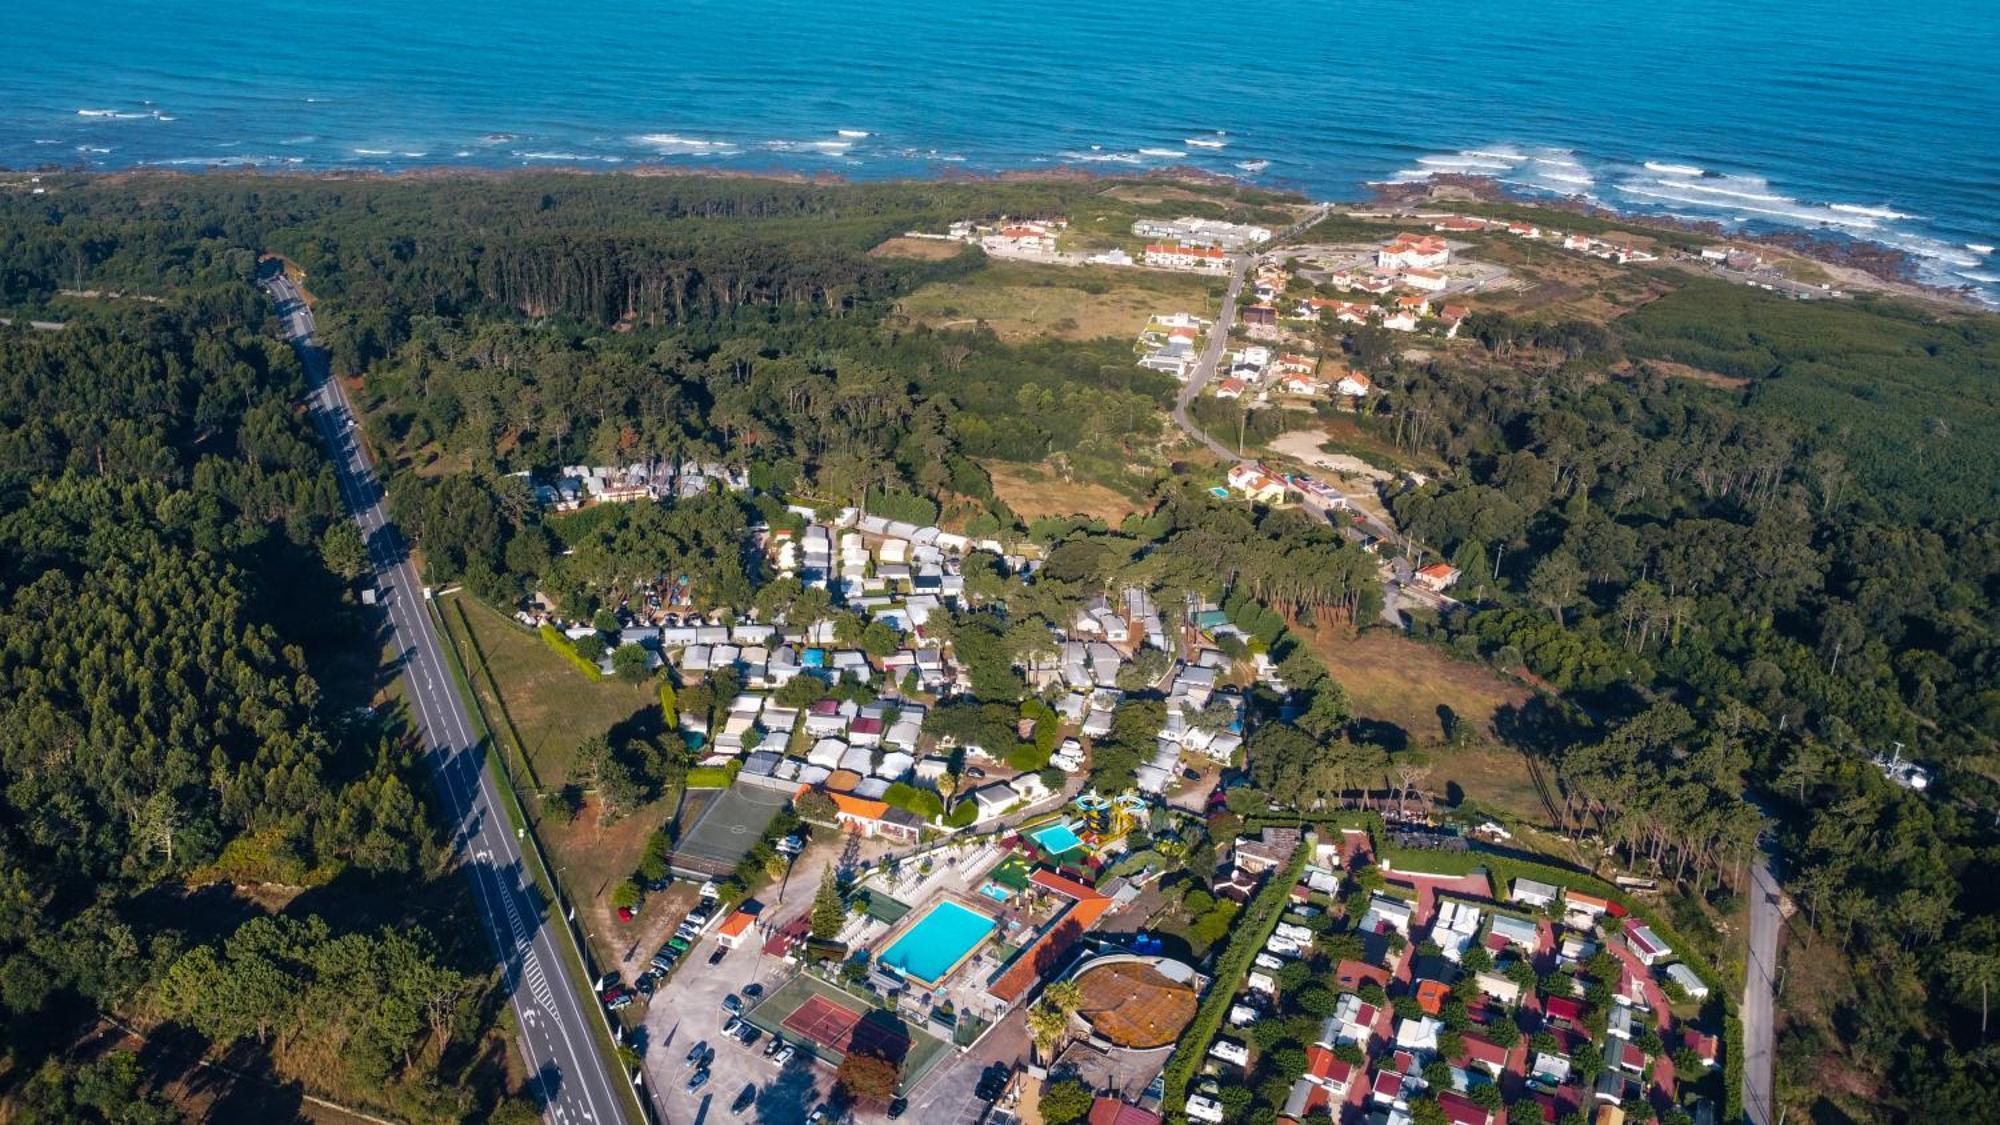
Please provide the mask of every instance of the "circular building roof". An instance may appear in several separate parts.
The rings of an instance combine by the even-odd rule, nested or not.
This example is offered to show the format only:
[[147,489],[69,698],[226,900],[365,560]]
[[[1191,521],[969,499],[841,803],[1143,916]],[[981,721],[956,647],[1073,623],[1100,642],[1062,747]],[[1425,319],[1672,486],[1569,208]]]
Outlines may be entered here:
[[1072,977],[1083,996],[1078,1012],[1098,1035],[1120,1048],[1147,1050],[1171,1045],[1195,1015],[1200,1002],[1191,970],[1175,961],[1126,955],[1113,955],[1093,960]]

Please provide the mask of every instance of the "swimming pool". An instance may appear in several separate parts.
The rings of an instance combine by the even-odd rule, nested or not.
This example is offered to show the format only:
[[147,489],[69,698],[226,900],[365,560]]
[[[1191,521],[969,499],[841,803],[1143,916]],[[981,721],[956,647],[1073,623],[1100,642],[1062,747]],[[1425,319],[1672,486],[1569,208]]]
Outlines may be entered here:
[[949,899],[937,903],[880,955],[879,962],[927,985],[935,984],[970,954],[996,928],[995,920]]
[[1051,855],[1060,855],[1074,848],[1080,847],[1083,841],[1067,823],[1055,825],[1036,831],[1032,835],[1037,844]]
[[997,902],[1004,903],[1009,899],[1011,892],[1006,888],[989,881],[980,888],[981,894]]

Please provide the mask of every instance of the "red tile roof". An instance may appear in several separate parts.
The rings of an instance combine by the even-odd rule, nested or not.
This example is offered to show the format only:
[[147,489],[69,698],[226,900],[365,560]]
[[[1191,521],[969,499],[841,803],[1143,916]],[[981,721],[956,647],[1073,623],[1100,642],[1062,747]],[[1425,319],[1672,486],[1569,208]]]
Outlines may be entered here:
[[1585,1008],[1580,1001],[1572,997],[1551,996],[1545,1001],[1544,1010],[1546,1016],[1571,1022],[1581,1021]]
[[1163,1119],[1160,1114],[1124,1103],[1115,1098],[1100,1096],[1094,1101],[1087,1120],[1088,1125],[1162,1125]]
[[1467,1059],[1503,1067],[1507,1065],[1509,1050],[1478,1036],[1468,1035],[1462,1037]]

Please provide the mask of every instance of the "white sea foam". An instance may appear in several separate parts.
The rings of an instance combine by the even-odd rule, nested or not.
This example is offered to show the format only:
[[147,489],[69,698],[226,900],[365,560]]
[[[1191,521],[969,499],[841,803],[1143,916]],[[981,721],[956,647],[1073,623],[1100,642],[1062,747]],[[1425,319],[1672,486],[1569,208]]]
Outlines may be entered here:
[[637,141],[668,152],[694,154],[715,154],[732,153],[739,150],[733,144],[725,141],[686,137],[667,133],[654,133],[638,136]]
[[1694,181],[1662,178],[1654,182],[1662,187],[1760,203],[1793,203],[1798,202],[1790,197],[1757,189],[1767,188],[1768,184],[1761,179],[1753,177],[1719,178],[1713,181]]
[[1585,174],[1575,174],[1552,172],[1538,173],[1541,180],[1586,186],[1595,185],[1595,178]]
[[367,156],[384,156],[392,154],[390,150],[367,148],[355,148],[351,150],[354,155]]
[[1107,152],[1102,150],[1101,146],[1092,146],[1090,151],[1067,150],[1061,154],[1064,159],[1069,160],[1096,163],[1115,163],[1136,165],[1144,162],[1138,153]]
[[76,145],[75,151],[83,153],[96,154],[100,155],[104,154],[108,154],[113,151],[111,147],[102,146],[80,145]]
[[1418,163],[1427,166],[1446,169],[1484,169],[1496,171],[1509,171],[1519,162],[1495,158],[1491,155],[1466,153],[1461,153],[1456,155],[1429,155],[1418,158]]
[[1184,144],[1194,147],[1212,149],[1219,149],[1225,147],[1227,142],[1221,139],[1201,137],[1185,138]]
[[872,136],[871,132],[863,130],[849,129],[844,128],[837,130],[837,135],[844,138],[863,139]]
[[[1781,195],[1768,202],[1757,202],[1753,194],[1745,198],[1719,199],[1677,190],[1685,186],[1668,181],[1643,181],[1616,185],[1619,193],[1644,198],[1728,211],[1735,215],[1738,222],[1748,221],[1747,215],[1787,221],[1796,224],[1830,226],[1850,230],[1874,231],[1879,225],[1878,220],[1862,216],[1847,215],[1825,208],[1802,205]],[[1742,197],[1748,193],[1732,192],[1726,194]]]
[[1137,151],[1143,156],[1171,158],[1181,158],[1187,155],[1185,151],[1181,149],[1155,148],[1142,148]]
[[1988,284],[2000,284],[2000,275],[1977,271],[1957,271],[1955,275],[1977,283]]
[[1705,176],[1705,170],[1699,167],[1690,165],[1653,161],[1646,161],[1644,167],[1648,170],[1658,173],[1683,176]]
[[1884,206],[1869,206],[1839,203],[1829,204],[1831,210],[1840,212],[1890,220],[1901,220],[1914,219],[1918,216],[1900,212]]
[[110,109],[80,108],[75,112],[79,116],[90,118],[114,118],[118,116],[118,111]]
[[1257,159],[1238,162],[1235,166],[1239,169],[1253,174],[1261,172],[1270,166],[1268,160]]
[[1982,255],[1992,255],[1995,251],[1995,247],[1987,244],[1973,243],[1965,243],[1964,247],[1969,250]]

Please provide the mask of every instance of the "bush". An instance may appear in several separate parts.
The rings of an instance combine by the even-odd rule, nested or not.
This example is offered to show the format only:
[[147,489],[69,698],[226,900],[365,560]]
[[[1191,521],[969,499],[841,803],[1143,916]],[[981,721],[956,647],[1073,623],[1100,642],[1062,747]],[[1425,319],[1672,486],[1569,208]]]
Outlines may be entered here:
[[953,828],[965,828],[971,826],[979,815],[977,803],[969,799],[962,799],[955,804],[945,819],[946,825]]
[[933,791],[917,788],[900,781],[889,786],[882,798],[887,804],[916,814],[928,820],[935,820],[943,814],[943,803],[941,797]]
[[1089,1114],[1094,1101],[1094,1093],[1080,1081],[1071,1078],[1054,1082],[1045,1087],[1038,1104],[1041,1118],[1050,1125],[1064,1125],[1084,1119]]
[[590,679],[597,680],[602,678],[602,673],[596,664],[582,655],[574,644],[559,630],[553,624],[544,624],[537,630],[546,645]]

